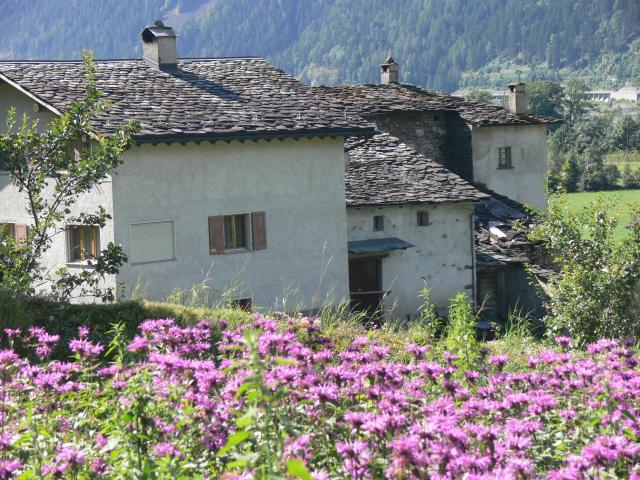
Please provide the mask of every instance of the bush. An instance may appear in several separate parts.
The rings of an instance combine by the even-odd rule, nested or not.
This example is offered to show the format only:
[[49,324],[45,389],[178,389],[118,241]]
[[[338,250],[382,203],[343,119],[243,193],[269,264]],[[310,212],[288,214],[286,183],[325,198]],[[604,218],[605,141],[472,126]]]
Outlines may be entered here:
[[551,197],[548,210],[539,213],[538,221],[529,233],[530,240],[543,243],[560,269],[560,274],[552,278],[546,291],[548,296],[547,307],[550,313],[546,321],[547,330],[553,336],[567,333],[582,345],[600,338],[621,338],[627,336],[637,336],[640,327],[636,297],[640,275],[640,217],[636,211],[633,222],[628,226],[629,233],[621,242],[614,237],[614,229],[618,221],[607,213],[611,205],[601,201],[585,206],[578,215],[569,213],[565,197]]

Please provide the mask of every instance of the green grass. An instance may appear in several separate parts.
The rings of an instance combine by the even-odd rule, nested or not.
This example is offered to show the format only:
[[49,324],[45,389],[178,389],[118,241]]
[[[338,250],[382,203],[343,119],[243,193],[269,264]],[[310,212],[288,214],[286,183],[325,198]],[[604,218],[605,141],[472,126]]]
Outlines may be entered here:
[[625,237],[627,231],[624,227],[630,223],[632,213],[635,208],[640,209],[640,190],[615,190],[617,191],[599,192],[585,192],[568,194],[568,205],[571,212],[578,212],[585,206],[599,198],[615,202],[615,206],[610,213],[618,219],[618,224],[615,230],[615,238],[620,239]]
[[620,151],[618,152],[612,153],[605,156],[605,163],[608,164],[615,165],[619,168],[621,173],[627,164],[631,167],[632,171],[640,170],[640,151]]

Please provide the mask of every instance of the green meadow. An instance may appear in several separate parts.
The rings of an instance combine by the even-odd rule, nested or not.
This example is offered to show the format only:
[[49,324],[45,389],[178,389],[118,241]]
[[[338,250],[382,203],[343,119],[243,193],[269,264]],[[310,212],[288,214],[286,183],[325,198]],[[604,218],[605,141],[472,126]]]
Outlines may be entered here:
[[616,237],[620,239],[623,238],[626,232],[625,226],[631,221],[632,213],[635,209],[640,209],[640,190],[614,190],[616,191],[596,192],[584,192],[567,194],[569,211],[580,212],[581,208],[600,198],[615,203],[611,212],[618,220],[618,224],[615,231]]

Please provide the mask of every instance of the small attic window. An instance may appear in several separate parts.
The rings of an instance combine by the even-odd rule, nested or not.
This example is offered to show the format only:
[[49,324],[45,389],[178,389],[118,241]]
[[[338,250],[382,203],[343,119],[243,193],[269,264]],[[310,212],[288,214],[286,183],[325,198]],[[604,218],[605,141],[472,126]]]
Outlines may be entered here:
[[430,225],[429,218],[429,213],[426,211],[418,211],[417,214],[417,225],[420,226],[428,226]]
[[373,231],[384,231],[384,216],[382,215],[377,215],[373,217]]

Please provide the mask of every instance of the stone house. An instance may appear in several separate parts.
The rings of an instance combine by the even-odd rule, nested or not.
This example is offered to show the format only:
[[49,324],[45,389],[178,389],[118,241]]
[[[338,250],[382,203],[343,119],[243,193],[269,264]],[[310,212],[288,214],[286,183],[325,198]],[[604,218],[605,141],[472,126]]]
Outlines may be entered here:
[[[387,316],[402,318],[416,314],[420,303],[418,293],[425,283],[432,289],[432,299],[443,314],[449,298],[461,290],[476,298],[478,286],[478,208],[498,196],[492,189],[508,195],[516,183],[518,200],[543,205],[540,158],[546,158],[546,143],[539,144],[549,121],[398,84],[398,68],[391,58],[382,67],[383,85],[311,89],[260,58],[177,59],[174,31],[160,23],[142,30],[143,60],[96,61],[97,82],[112,106],[108,114],[95,119],[96,130],[107,135],[120,123],[136,118],[142,126],[116,175],[79,200],[76,213],[92,211],[101,204],[114,218],[103,228],[70,225],[43,259],[52,272],[63,264],[72,269],[91,268],[91,260],[109,241],[123,246],[130,260],[109,283],[130,289],[137,283],[150,298],[162,298],[176,288],[186,288],[208,277],[208,286],[215,292],[233,286],[235,299],[243,305],[318,307],[322,302],[350,298],[356,309],[382,304]],[[83,68],[80,62],[28,62],[0,61],[0,113],[14,105],[18,112],[39,120],[42,128],[83,95]],[[26,232],[25,198],[11,185],[8,175],[0,173],[0,219],[18,239]],[[495,154],[506,161],[505,168],[482,169]]]
[[315,94],[325,99],[338,111],[354,112],[375,124],[379,130],[388,132],[419,152],[469,181],[522,203],[544,208],[546,203],[544,186],[547,168],[547,131],[550,124],[557,123],[558,119],[527,114],[527,100],[524,84],[509,85],[509,108],[472,101],[448,95],[432,92],[416,86],[399,83],[399,66],[390,56],[381,67],[381,83],[377,85],[350,85],[334,87],[314,87]]
[[346,170],[346,187],[350,288],[352,302],[355,308],[373,309],[382,304],[387,317],[405,318],[414,316],[419,309],[421,301],[417,294],[426,284],[430,289],[430,300],[437,305],[439,313],[444,315],[450,298],[460,290],[473,296],[475,287],[474,226],[473,219],[474,205],[489,197],[461,178],[388,134],[382,133],[370,138],[349,138],[345,146],[349,159]]
[[[316,97],[291,76],[259,58],[176,59],[174,30],[159,24],[143,30],[144,60],[96,61],[97,82],[112,106],[108,114],[95,119],[96,130],[107,135],[120,123],[136,118],[142,126],[117,173],[77,203],[77,212],[92,212],[101,204],[114,217],[104,228],[67,225],[66,236],[57,237],[44,263],[53,271],[64,264],[71,269],[91,269],[91,259],[109,242],[123,245],[129,260],[110,284],[123,284],[128,290],[138,283],[150,298],[161,299],[177,287],[186,288],[208,276],[212,291],[235,286],[237,300],[243,304],[269,306],[286,301],[312,307],[325,301],[348,298],[347,225],[345,203],[345,138],[375,133],[373,126],[357,117],[326,111]],[[83,95],[84,68],[80,62],[26,62],[0,61],[0,111],[4,115],[9,106],[40,121],[43,127]],[[7,224],[19,238],[29,221],[25,211],[25,198],[12,185],[7,174],[0,174],[0,223]]]
[[[515,308],[538,318],[543,313],[537,290],[524,266],[529,265],[543,284],[552,271],[536,262],[534,249],[521,234],[513,229],[513,221],[526,219],[526,204],[541,208],[546,208],[545,185],[547,166],[547,135],[549,125],[557,123],[558,119],[528,114],[525,84],[509,85],[508,108],[472,101],[399,83],[399,66],[390,56],[381,67],[381,81],[379,85],[350,85],[334,87],[314,87],[314,92],[337,112],[355,113],[374,123],[379,130],[394,136],[403,143],[402,154],[398,153],[399,165],[406,149],[442,166],[466,180],[487,196],[474,207],[475,248],[473,288],[465,290],[473,294],[478,304],[484,304],[486,317],[491,320],[505,319]],[[448,276],[436,275],[427,284],[435,289]],[[364,139],[364,144],[376,141]]]

